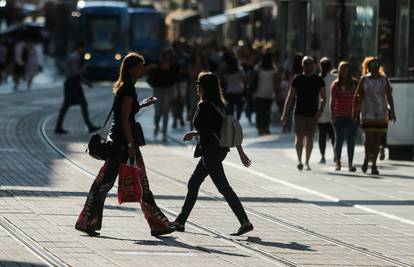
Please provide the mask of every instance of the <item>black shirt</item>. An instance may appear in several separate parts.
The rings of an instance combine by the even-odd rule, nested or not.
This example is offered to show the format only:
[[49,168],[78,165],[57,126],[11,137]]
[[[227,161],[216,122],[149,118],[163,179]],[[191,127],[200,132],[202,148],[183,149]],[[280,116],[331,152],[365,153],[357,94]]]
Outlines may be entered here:
[[135,87],[131,81],[126,81],[114,96],[113,106],[114,110],[113,111],[113,118],[109,134],[109,139],[116,145],[126,145],[127,141],[124,135],[122,127],[122,120],[121,116],[122,104],[124,97],[131,97],[133,100],[131,109],[131,113],[129,115],[129,121],[132,133],[135,141],[136,134],[135,115],[139,112],[140,108],[135,89]]
[[204,156],[212,156],[219,155],[230,150],[228,148],[220,147],[217,137],[220,135],[220,131],[222,119],[222,115],[213,107],[211,103],[205,101],[198,104],[198,108],[194,117],[194,126],[200,136],[199,142],[197,145],[194,155],[195,157]]
[[315,74],[308,76],[301,74],[297,74],[292,81],[292,87],[294,88],[296,96],[295,101],[295,115],[307,117],[314,117],[318,111],[319,103],[319,97],[320,91],[325,85],[323,78]]
[[178,81],[179,75],[178,66],[174,65],[167,69],[161,68],[161,66],[158,66],[150,70],[149,73],[147,82],[153,87],[162,87],[160,88],[172,87]]

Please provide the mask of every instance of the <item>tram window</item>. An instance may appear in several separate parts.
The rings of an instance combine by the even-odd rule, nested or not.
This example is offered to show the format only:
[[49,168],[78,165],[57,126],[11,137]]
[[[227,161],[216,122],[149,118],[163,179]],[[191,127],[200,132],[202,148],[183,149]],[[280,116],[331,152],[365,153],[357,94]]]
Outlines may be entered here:
[[160,17],[149,14],[137,14],[133,16],[131,25],[132,29],[132,37],[134,42],[142,40],[160,40],[163,36],[163,21]]
[[106,17],[98,16],[89,16],[87,19],[88,37],[92,48],[97,50],[104,51],[113,50],[116,46],[119,39],[119,31],[120,25],[119,18],[115,16],[104,16]]

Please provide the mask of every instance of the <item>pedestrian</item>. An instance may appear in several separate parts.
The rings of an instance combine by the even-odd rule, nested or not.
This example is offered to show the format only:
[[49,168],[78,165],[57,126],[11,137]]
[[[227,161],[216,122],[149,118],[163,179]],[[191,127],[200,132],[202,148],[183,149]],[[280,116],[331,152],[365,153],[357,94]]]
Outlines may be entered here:
[[[138,104],[135,82],[143,75],[145,61],[143,57],[136,53],[130,52],[125,57],[121,65],[119,77],[114,86],[113,115],[111,127],[108,136],[108,157],[93,183],[88,194],[84,207],[75,226],[77,230],[84,232],[91,236],[99,235],[98,231],[101,229],[102,225],[104,204],[107,194],[113,186],[118,174],[120,164],[134,158],[142,173],[140,177],[142,189],[142,194],[141,207],[150,226],[151,230],[151,235],[156,236],[171,233],[175,229],[169,226],[169,222],[167,218],[156,205],[153,194],[150,189],[143,158],[138,145],[140,140],[139,131],[136,124],[135,116],[141,108],[154,104],[158,100],[154,97],[147,98]],[[160,228],[160,224],[165,226]]]
[[83,65],[84,49],[85,47],[83,42],[79,42],[75,44],[75,50],[68,56],[67,61],[66,78],[64,82],[64,98],[62,106],[60,110],[55,128],[55,134],[67,134],[68,132],[63,128],[63,124],[66,113],[70,106],[75,105],[80,105],[82,114],[84,121],[87,126],[90,133],[94,132],[100,128],[93,125],[89,117],[87,102],[83,91],[81,83],[85,83],[88,87],[92,88],[92,84],[82,76],[85,70],[86,65]]
[[196,82],[198,79],[198,75],[199,73],[208,69],[208,65],[204,56],[204,55],[200,49],[196,49],[192,56],[189,71],[189,76],[190,82],[188,97],[189,99],[188,118],[190,125],[190,130],[193,130],[194,125],[193,124],[193,120],[197,107],[198,98],[197,97],[196,86]]
[[271,108],[272,103],[278,89],[277,69],[276,68],[273,61],[273,54],[269,51],[264,54],[260,63],[257,69],[255,70],[257,74],[257,88],[254,94],[256,106],[256,126],[259,135],[270,134],[270,130]]
[[168,128],[169,112],[171,108],[174,95],[174,90],[178,90],[176,86],[177,86],[177,82],[178,70],[174,63],[172,50],[167,49],[162,52],[161,58],[161,62],[157,65],[149,69],[148,79],[147,81],[154,91],[154,95],[158,100],[155,104],[155,110],[154,121],[155,125],[154,132],[154,138],[157,138],[159,131],[159,124],[162,116],[163,121],[162,126],[162,139],[165,143],[167,140],[167,132]]
[[21,79],[23,79],[25,75],[25,63],[27,59],[27,46],[25,41],[24,41],[22,36],[17,37],[17,42],[14,47],[13,69],[12,75],[14,83],[14,88],[12,89],[17,90]]
[[[253,226],[250,222],[238,197],[228,182],[224,171],[222,162],[225,158],[229,150],[228,148],[220,147],[217,136],[220,131],[222,116],[217,109],[219,109],[225,112],[225,103],[221,93],[218,79],[216,75],[210,72],[201,72],[198,77],[198,93],[200,100],[194,120],[195,130],[184,134],[183,141],[190,141],[195,137],[199,137],[194,156],[201,157],[188,183],[188,192],[180,213],[172,225],[176,227],[177,231],[185,231],[185,224],[196,201],[199,189],[205,178],[209,175],[219,191],[224,197],[241,224],[240,228],[232,235],[241,235],[253,230]],[[249,167],[252,162],[244,152],[242,146],[238,146],[237,149],[241,160],[244,166]]]
[[185,43],[179,41],[176,45],[176,60],[175,60],[178,70],[177,86],[174,91],[173,108],[173,123],[172,128],[176,129],[178,122],[182,128],[185,124],[183,115],[185,106],[187,101],[188,86],[189,80],[189,72],[190,58],[185,51]]
[[295,144],[298,160],[297,168],[301,171],[304,167],[302,163],[303,140],[306,136],[306,155],[305,170],[311,170],[309,162],[313,147],[313,141],[314,133],[318,118],[320,117],[324,109],[325,103],[325,86],[324,81],[321,76],[315,74],[315,63],[313,57],[305,56],[302,61],[303,73],[296,75],[293,79],[288,94],[281,119],[283,125],[287,120],[287,113],[293,102],[295,102],[294,118],[295,128]]
[[328,136],[331,141],[333,147],[335,143],[335,136],[331,119],[331,109],[329,103],[331,103],[331,86],[333,82],[336,78],[331,72],[332,66],[330,59],[324,56],[320,61],[321,76],[324,80],[325,86],[325,90],[326,104],[324,108],[321,116],[318,120],[318,128],[319,132],[318,136],[318,140],[321,157],[320,164],[326,164],[325,154],[327,138]]
[[27,89],[30,90],[32,83],[33,79],[35,76],[39,71],[40,66],[39,65],[37,53],[36,48],[33,42],[34,41],[28,41],[27,44],[27,58],[25,68],[25,72],[27,84]]
[[252,116],[254,112],[254,101],[253,97],[254,93],[250,85],[252,77],[256,63],[256,58],[255,53],[251,44],[244,44],[242,47],[242,53],[241,64],[245,77],[245,81],[244,85],[246,93],[245,96],[245,100],[246,104],[245,109],[245,114],[248,120],[249,124],[252,124]]
[[7,64],[8,50],[3,38],[4,37],[0,37],[0,85],[4,82],[5,82],[6,73],[5,73],[7,68]]
[[372,163],[371,174],[376,175],[380,174],[376,163],[378,156],[383,133],[387,131],[388,121],[395,122],[396,119],[391,88],[388,78],[386,77],[379,61],[376,57],[366,57],[362,66],[363,74],[364,74],[358,84],[357,91],[354,98],[353,115],[354,120],[358,120],[361,119],[362,128],[365,134],[365,158],[362,166],[362,170],[365,174],[368,169],[368,164],[370,160]]
[[[282,115],[281,113],[283,112],[286,99],[288,94],[290,82],[290,72],[287,70],[283,73],[280,84],[278,88],[279,89],[276,93],[276,102],[279,109],[280,115]],[[286,124],[282,126],[282,133],[286,133],[290,132],[290,127],[287,125],[290,123],[286,123]],[[292,108],[288,110],[287,118],[291,118],[292,116]]]
[[331,107],[330,105],[335,134],[335,142],[334,146],[335,156],[335,161],[336,165],[335,170],[341,170],[341,154],[344,138],[347,142],[348,166],[349,172],[355,172],[356,168],[353,164],[354,151],[357,128],[357,124],[353,121],[352,117],[353,99],[355,94],[358,81],[352,77],[349,64],[348,62],[343,61],[339,63],[338,70],[338,78],[333,82],[331,92]]
[[239,62],[236,56],[233,52],[226,52],[223,56],[223,62],[220,68],[220,75],[223,85],[221,85],[225,87],[225,98],[228,104],[227,107],[228,113],[235,116],[239,120],[241,116],[243,108],[243,101],[244,93],[243,81],[244,77],[243,72],[239,65]]

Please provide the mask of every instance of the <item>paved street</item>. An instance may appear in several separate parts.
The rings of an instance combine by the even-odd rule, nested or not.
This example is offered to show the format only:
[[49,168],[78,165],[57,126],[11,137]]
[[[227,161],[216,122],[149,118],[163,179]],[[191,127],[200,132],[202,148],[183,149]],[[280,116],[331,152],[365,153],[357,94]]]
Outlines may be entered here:
[[[281,134],[281,129],[275,126],[270,136],[258,136],[254,127],[244,122],[246,152],[253,161],[251,168],[243,168],[235,151],[230,152],[224,163],[229,181],[241,199],[256,230],[241,237],[232,237],[228,235],[239,227],[237,220],[209,178],[203,185],[195,207],[186,226],[186,232],[158,238],[151,237],[148,226],[137,204],[118,204],[116,186],[109,194],[106,202],[101,236],[92,238],[75,230],[74,225],[90,186],[102,163],[91,158],[84,152],[89,135],[81,118],[79,107],[72,107],[66,116],[64,128],[71,133],[57,136],[53,131],[57,113],[62,100],[62,88],[52,87],[48,89],[1,94],[0,102],[0,266],[144,266],[245,266],[414,266],[414,162],[392,161],[386,160],[380,163],[380,176],[365,175],[360,170],[360,164],[356,173],[349,173],[346,168],[339,172],[334,170],[330,144],[327,165],[319,165],[319,151],[316,143],[311,163],[312,171],[299,172],[296,168],[296,158],[293,146],[293,135]],[[148,171],[150,184],[159,206],[172,221],[179,212],[187,190],[186,183],[197,162],[192,156],[194,144],[183,144],[180,140],[186,129],[170,130],[168,143],[153,138],[153,108],[148,108],[140,112],[138,119],[143,125],[148,144],[142,150]],[[111,87],[97,84],[92,90],[86,90],[92,120],[97,124],[103,124],[111,102]],[[362,163],[363,148],[359,145],[356,149],[355,163]],[[141,98],[152,92],[146,88],[138,92]],[[140,82],[139,87],[147,87]]]

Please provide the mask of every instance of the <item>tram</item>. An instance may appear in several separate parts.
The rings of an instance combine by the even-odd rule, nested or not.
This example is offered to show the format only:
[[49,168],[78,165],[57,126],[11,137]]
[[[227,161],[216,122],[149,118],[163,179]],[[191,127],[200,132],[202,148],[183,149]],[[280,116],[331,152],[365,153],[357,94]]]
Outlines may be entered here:
[[152,5],[148,6],[129,7],[130,23],[130,49],[138,52],[144,55],[147,62],[154,62],[159,61],[162,50],[166,44],[165,18],[163,13],[157,10]]
[[129,22],[128,5],[122,2],[102,1],[87,1],[89,2],[80,1],[78,4],[78,26],[80,37],[85,43],[85,53],[84,57],[86,66],[87,66],[85,76],[91,79],[102,79],[103,76],[106,79],[116,79],[122,58],[129,49],[129,40],[128,36]]

